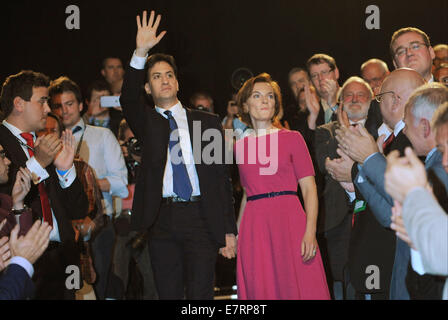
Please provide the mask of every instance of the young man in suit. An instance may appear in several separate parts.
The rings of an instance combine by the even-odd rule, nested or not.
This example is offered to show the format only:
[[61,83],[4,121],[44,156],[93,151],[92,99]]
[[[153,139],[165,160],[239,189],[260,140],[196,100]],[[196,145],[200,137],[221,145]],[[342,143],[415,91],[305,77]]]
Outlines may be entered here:
[[3,84],[1,98],[1,109],[6,119],[0,124],[0,142],[11,162],[9,173],[9,182],[0,188],[3,193],[11,194],[14,179],[20,167],[28,168],[33,177],[33,184],[29,193],[25,200],[25,204],[32,209],[33,219],[42,219],[52,226],[49,247],[37,263],[35,277],[37,299],[74,299],[75,295],[74,289],[67,288],[65,282],[67,277],[66,268],[70,265],[79,265],[79,254],[74,244],[75,234],[70,221],[83,218],[87,213],[87,199],[80,182],[76,177],[76,171],[73,165],[74,149],[74,140],[71,132],[64,132],[61,141],[56,134],[50,134],[36,140],[35,132],[45,128],[47,115],[50,110],[48,103],[48,90],[49,80],[47,76],[31,71],[23,71],[17,74],[9,76]]
[[[213,299],[213,285],[214,271],[218,250],[228,258],[234,258],[236,247],[236,223],[231,199],[232,194],[229,176],[224,161],[207,164],[192,155],[203,152],[208,143],[193,139],[193,126],[201,130],[200,137],[206,129],[223,130],[218,117],[207,112],[185,109],[176,97],[179,86],[174,58],[164,54],[153,54],[147,59],[148,52],[162,39],[166,32],[156,35],[161,18],[152,12],[148,22],[146,10],[141,21],[137,16],[137,27],[136,48],[124,80],[120,101],[126,118],[137,139],[143,142],[143,149],[141,173],[137,178],[131,222],[133,230],[150,230],[149,247],[159,299]],[[145,75],[148,81],[144,84],[145,92],[151,95],[155,104],[155,109],[145,108],[139,99],[141,85],[145,82]],[[214,152],[222,152],[220,160],[224,159],[223,149]],[[146,62],[148,71],[143,70]],[[223,135],[220,139],[223,147]]]
[[[379,136],[378,143],[363,127],[356,130],[342,128],[337,133],[337,139],[342,150],[355,161],[352,172],[352,178],[355,186],[366,200],[376,219],[383,227],[390,228],[390,214],[393,203],[393,199],[384,191],[384,174],[386,166],[385,155],[394,150],[402,151],[411,144],[402,131],[405,125],[403,121],[405,104],[414,90],[426,82],[420,74],[411,69],[404,68],[393,71],[383,82],[380,93],[377,97],[380,101],[380,107],[383,118],[384,125],[378,129]],[[395,259],[392,258],[393,265],[390,292],[390,299],[410,299],[406,288],[405,279],[409,257],[409,247],[402,241],[398,239],[396,244]],[[381,129],[385,127],[387,128],[383,136]]]

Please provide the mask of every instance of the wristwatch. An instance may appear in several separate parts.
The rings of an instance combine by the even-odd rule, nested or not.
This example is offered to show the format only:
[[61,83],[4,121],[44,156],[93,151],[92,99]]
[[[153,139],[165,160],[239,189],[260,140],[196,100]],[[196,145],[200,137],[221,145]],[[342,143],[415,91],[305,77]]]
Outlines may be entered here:
[[30,208],[28,207],[24,204],[22,209],[16,209],[12,208],[11,211],[12,214],[14,215],[18,215],[22,214]]

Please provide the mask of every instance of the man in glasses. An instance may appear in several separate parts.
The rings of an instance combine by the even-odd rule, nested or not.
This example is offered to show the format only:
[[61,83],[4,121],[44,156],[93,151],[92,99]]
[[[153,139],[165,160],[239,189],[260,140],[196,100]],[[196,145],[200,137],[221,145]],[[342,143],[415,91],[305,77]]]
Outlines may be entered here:
[[[391,209],[393,205],[393,199],[384,191],[384,174],[386,167],[386,161],[385,156],[393,150],[397,150],[403,154],[405,147],[412,145],[403,132],[404,124],[403,120],[405,104],[414,90],[426,83],[420,74],[413,70],[405,68],[393,71],[384,81],[379,95],[377,95],[384,123],[378,130],[379,139],[376,143],[374,139],[364,128],[349,129],[343,128],[337,132],[337,138],[341,149],[356,162],[352,171],[352,178],[356,187],[367,201],[378,222],[386,228],[390,226]],[[397,239],[390,291],[390,299],[410,299],[405,282],[409,258],[409,247],[401,240]]]
[[[337,96],[339,89],[338,78],[339,80],[339,72],[334,58],[325,54],[314,54],[307,62],[307,68],[312,83],[315,88],[320,99],[321,108],[324,112],[324,122],[328,123],[336,119],[335,112],[338,106],[337,101]],[[315,114],[316,119],[319,114]]]
[[401,68],[405,67],[410,68],[416,71],[424,78],[426,82],[433,82],[434,80],[431,72],[432,70],[433,60],[435,57],[435,53],[430,43],[430,40],[427,34],[418,28],[410,27],[398,29],[393,35],[390,44],[390,51],[395,68]]

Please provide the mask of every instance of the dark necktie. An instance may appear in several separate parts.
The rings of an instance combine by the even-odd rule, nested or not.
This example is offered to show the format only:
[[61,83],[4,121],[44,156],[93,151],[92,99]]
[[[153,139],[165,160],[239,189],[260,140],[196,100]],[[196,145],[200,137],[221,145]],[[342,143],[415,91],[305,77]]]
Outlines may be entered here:
[[393,131],[389,136],[383,143],[383,153],[384,151],[393,141],[395,137]]
[[[190,199],[192,192],[192,186],[188,174],[184,161],[180,144],[178,127],[176,122],[172,115],[171,111],[168,110],[163,113],[168,117],[170,129],[170,136],[169,143],[170,157],[172,166],[173,174],[173,191],[180,197],[185,200]],[[173,148],[177,145],[178,154],[176,155],[172,153]],[[178,133],[173,136],[172,135],[176,129]],[[174,155],[177,159],[173,162]]]
[[72,129],[72,133],[74,134],[82,130],[82,127],[81,126],[77,126]]
[[[51,209],[47,193],[44,185],[42,181],[38,184],[38,188],[40,197],[42,211],[44,222],[48,222],[49,226],[53,226],[52,221],[52,216]],[[21,133],[20,135],[26,140],[28,147],[29,145],[28,152],[30,157],[34,157],[34,150],[33,152],[34,144],[33,135],[30,133]]]

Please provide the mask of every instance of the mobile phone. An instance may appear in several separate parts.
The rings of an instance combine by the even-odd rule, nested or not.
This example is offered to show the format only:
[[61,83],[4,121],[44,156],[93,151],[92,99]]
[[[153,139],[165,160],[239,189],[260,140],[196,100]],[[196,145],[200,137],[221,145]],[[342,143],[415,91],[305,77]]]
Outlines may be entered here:
[[100,106],[103,107],[121,107],[119,99],[121,97],[117,96],[101,96],[100,99]]

